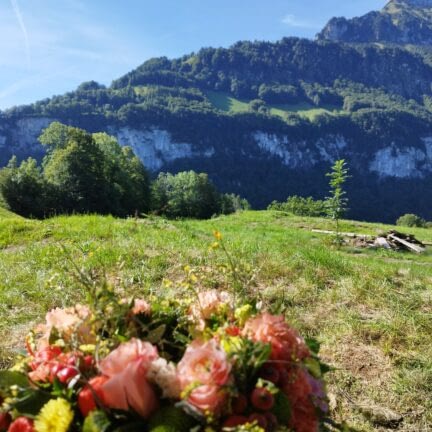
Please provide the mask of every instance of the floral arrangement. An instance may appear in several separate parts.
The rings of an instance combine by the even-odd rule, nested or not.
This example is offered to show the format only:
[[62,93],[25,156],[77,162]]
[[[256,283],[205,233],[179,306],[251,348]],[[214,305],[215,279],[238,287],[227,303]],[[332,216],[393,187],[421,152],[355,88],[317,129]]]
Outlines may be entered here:
[[47,314],[45,323],[39,326],[26,338],[26,352],[10,370],[0,371],[0,432],[53,432],[82,431],[86,432],[133,431],[163,432],[202,431],[279,431],[312,432],[322,430],[329,414],[323,375],[327,370],[317,356],[317,344],[303,339],[281,316],[265,312],[260,304],[240,301],[234,293],[216,289],[200,290],[196,274],[187,268],[187,281],[177,293],[162,299],[150,294],[148,299],[122,299],[108,286],[92,286],[87,304],[64,309],[54,309]]

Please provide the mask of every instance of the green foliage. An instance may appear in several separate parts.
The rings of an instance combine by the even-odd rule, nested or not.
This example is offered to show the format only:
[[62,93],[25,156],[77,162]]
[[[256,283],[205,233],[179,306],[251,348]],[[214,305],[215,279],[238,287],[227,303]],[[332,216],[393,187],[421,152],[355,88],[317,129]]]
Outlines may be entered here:
[[340,242],[340,237],[339,222],[347,210],[348,199],[346,197],[346,192],[344,189],[344,184],[349,177],[348,170],[345,160],[341,159],[336,161],[332,167],[332,171],[326,174],[330,179],[329,183],[330,187],[330,197],[326,199],[326,204],[329,216],[335,221],[337,241]]
[[103,411],[95,410],[88,415],[85,419],[83,426],[83,432],[106,432],[110,428],[111,424],[107,416]]
[[406,214],[402,216],[396,221],[396,225],[400,226],[411,227],[417,227],[422,228],[427,226],[427,221],[422,218],[414,214]]
[[12,211],[26,217],[43,217],[47,212],[47,203],[51,198],[50,193],[51,188],[48,185],[42,174],[41,170],[35,159],[30,158],[24,161],[18,166],[16,158],[12,158],[7,167],[0,171],[0,193],[8,206]]
[[326,202],[321,200],[315,200],[311,197],[291,196],[287,198],[286,202],[282,202],[274,201],[268,206],[268,210],[276,210],[288,212],[295,215],[302,216],[309,216],[314,217],[323,216],[327,214],[327,209]]
[[[342,136],[348,145],[343,151],[355,155],[356,161],[352,169],[365,165],[374,152],[386,141],[402,148],[408,143],[424,152],[423,138],[430,135],[432,122],[430,78],[432,71],[429,50],[412,47],[400,47],[338,44],[289,38],[276,42],[240,42],[227,49],[204,49],[194,54],[171,60],[166,58],[152,59],[107,87],[91,82],[82,84],[76,91],[3,112],[2,120],[8,144],[13,142],[12,131],[20,119],[47,117],[55,118],[93,132],[126,127],[140,129],[150,124],[169,132],[175,143],[190,143],[200,154],[211,148],[215,150],[212,156],[204,158],[197,156],[190,160],[179,159],[166,164],[163,171],[178,172],[193,169],[198,172],[207,172],[220,189],[244,196],[257,208],[266,208],[272,200],[284,200],[287,195],[324,196],[327,187],[322,180],[325,169],[319,163],[309,169],[307,180],[277,157],[268,159],[253,141],[254,132],[260,131],[282,138],[288,136],[292,142],[305,143],[305,148],[314,151],[316,142]],[[350,207],[350,215],[360,219],[392,221],[405,212],[413,212],[428,219],[432,217],[432,207],[426,197],[432,185],[430,177],[415,179],[366,177],[354,171],[356,181],[350,187],[350,194],[357,197]],[[5,165],[15,152],[20,162],[28,156],[28,151],[7,145],[0,155],[0,164]],[[64,142],[60,126],[55,139],[48,136],[42,139],[48,152],[54,143]],[[42,151],[35,149],[32,153],[37,160],[42,159]],[[395,190],[403,192],[395,199]],[[249,169],[238,169],[246,163]],[[416,194],[409,193],[414,186]]]
[[130,148],[120,146],[115,139],[105,134],[91,134],[81,129],[71,127],[55,122],[45,129],[40,138],[41,143],[48,148],[41,168],[34,159],[29,159],[17,166],[16,158],[11,159],[7,167],[0,171],[0,191],[9,208],[20,215],[42,217],[55,213],[78,213],[93,212],[123,216],[132,215],[136,212],[148,212],[150,205],[149,179],[146,170]]
[[220,199],[220,213],[227,215],[239,211],[250,210],[251,207],[247,200],[243,198],[238,195],[232,194],[221,194]]
[[135,155],[130,147],[120,147],[116,139],[104,133],[92,134],[95,142],[104,155],[104,176],[109,182],[111,190],[109,195],[109,199],[112,207],[118,209],[116,213],[123,216],[131,214],[132,208],[139,212],[147,212],[150,208],[150,182],[148,174],[139,158]]
[[175,175],[168,173],[160,173],[152,186],[152,205],[155,212],[171,218],[192,218],[205,219],[217,214],[224,213],[229,213],[236,210],[236,207],[246,205],[241,199],[235,196],[228,195],[221,197],[211,182],[206,174],[198,174],[192,171],[182,172]]
[[187,432],[193,429],[196,424],[193,418],[187,415],[181,408],[171,407],[163,407],[154,414],[150,419],[148,428],[149,432]]

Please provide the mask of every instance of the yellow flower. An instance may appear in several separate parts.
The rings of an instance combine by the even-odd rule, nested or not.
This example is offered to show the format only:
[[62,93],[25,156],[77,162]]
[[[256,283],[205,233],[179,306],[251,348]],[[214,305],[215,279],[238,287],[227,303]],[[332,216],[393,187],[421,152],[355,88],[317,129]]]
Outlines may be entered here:
[[219,248],[219,244],[220,246],[219,242],[213,242],[211,246],[212,249],[216,249]]
[[222,234],[218,231],[214,231],[213,236],[214,234],[214,236],[217,241],[221,241],[222,239]]
[[36,418],[34,424],[34,428],[36,432],[67,432],[72,422],[74,415],[70,404],[65,399],[59,398],[51,400],[45,404]]
[[251,305],[248,304],[243,306],[236,309],[235,312],[235,317],[239,322],[240,326],[243,326],[246,322],[252,315],[253,313],[253,309]]

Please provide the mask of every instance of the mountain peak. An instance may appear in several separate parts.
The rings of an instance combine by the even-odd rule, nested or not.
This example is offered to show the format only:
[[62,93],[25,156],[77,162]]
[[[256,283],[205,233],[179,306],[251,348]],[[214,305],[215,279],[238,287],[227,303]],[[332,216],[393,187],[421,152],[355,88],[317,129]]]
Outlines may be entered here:
[[432,0],[392,0],[387,3],[386,8],[390,5],[404,5],[416,8],[432,8]]
[[376,43],[407,44],[428,46],[432,46],[432,0],[390,0],[381,11],[373,11],[363,16],[350,19],[342,18],[332,18],[324,28],[317,36],[320,40],[328,40],[352,43]]

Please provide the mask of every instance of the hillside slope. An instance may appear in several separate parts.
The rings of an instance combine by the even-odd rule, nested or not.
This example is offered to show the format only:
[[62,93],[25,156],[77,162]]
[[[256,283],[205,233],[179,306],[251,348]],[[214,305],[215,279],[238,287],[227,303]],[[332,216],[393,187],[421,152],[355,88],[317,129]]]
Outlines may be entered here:
[[[267,304],[281,312],[306,335],[318,338],[322,343],[322,352],[326,361],[337,369],[331,373],[330,392],[336,396],[338,404],[334,411],[360,430],[367,432],[386,430],[375,416],[367,420],[378,409],[389,409],[404,417],[400,430],[416,432],[424,430],[432,423],[432,349],[430,335],[432,331],[431,309],[432,251],[420,256],[404,253],[343,248],[339,251],[332,248],[330,238],[311,232],[311,228],[328,229],[332,227],[329,220],[293,217],[279,212],[243,212],[207,221],[167,221],[159,218],[120,220],[109,217],[87,216],[62,217],[41,221],[20,220],[13,223],[0,217],[0,361],[6,362],[9,354],[24,344],[23,335],[52,307],[70,305],[85,299],[85,290],[77,281],[74,265],[85,270],[91,270],[93,275],[105,275],[111,285],[126,295],[157,294],[159,290],[175,289],[184,277],[184,266],[189,265],[204,276],[203,286],[222,287],[231,281],[227,258],[221,249],[210,249],[214,229],[222,232],[225,244],[234,261],[240,278],[255,295],[262,296]],[[373,234],[387,227],[344,220],[341,230]],[[420,239],[432,242],[432,230],[417,229],[413,232]]]
[[325,175],[336,158],[346,158],[350,166],[352,177],[349,187],[351,197],[350,216],[360,219],[394,222],[402,213],[417,213],[427,219],[432,219],[432,198],[429,192],[432,184],[432,60],[424,50],[386,45],[349,45],[337,42],[286,38],[277,42],[240,42],[229,48],[207,48],[177,59],[158,58],[150,60],[114,82],[108,89],[94,82],[83,83],[76,91],[3,112],[0,117],[0,165],[4,165],[14,153],[21,159],[30,156],[42,158],[44,152],[36,140],[42,129],[55,119],[93,132],[104,131],[116,136],[121,144],[131,146],[152,173],[191,169],[207,172],[220,190],[242,195],[258,208],[266,207],[273,199],[284,200],[288,195],[299,194],[324,198],[328,192]]

